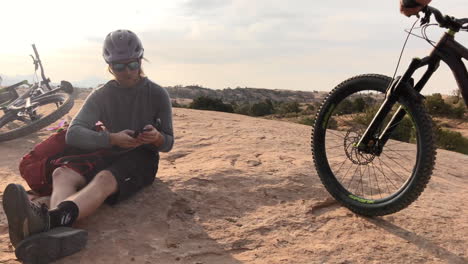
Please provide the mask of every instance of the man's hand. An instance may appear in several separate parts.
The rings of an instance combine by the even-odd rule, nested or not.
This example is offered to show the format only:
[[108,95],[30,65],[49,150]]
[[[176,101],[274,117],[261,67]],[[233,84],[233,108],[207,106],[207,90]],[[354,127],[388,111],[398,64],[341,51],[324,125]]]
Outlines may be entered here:
[[431,0],[413,0],[416,2],[420,4],[422,6],[414,7],[410,8],[404,7],[404,0],[400,0],[400,12],[408,17],[418,14],[423,8],[431,2]]
[[154,127],[151,125],[146,125],[143,132],[138,135],[136,139],[142,144],[152,144],[156,146],[161,146],[164,142],[164,138],[162,134]]
[[137,139],[132,137],[134,131],[130,130],[124,130],[117,133],[110,133],[110,140],[111,145],[120,146],[118,147],[127,148],[132,148],[137,147],[143,144]]

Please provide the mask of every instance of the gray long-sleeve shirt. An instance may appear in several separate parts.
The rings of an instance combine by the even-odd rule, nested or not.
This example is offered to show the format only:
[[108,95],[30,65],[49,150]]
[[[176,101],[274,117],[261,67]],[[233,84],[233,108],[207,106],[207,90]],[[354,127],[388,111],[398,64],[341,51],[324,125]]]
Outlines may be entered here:
[[[110,81],[90,94],[77,114],[72,121],[66,135],[66,143],[72,146],[88,150],[111,147],[109,133],[115,133],[126,129],[137,130],[142,128],[149,123],[155,126],[155,120],[159,118],[161,122],[161,133],[164,138],[164,144],[158,147],[150,144],[144,146],[156,152],[167,152],[171,150],[174,143],[174,139],[172,121],[172,108],[170,98],[168,93],[165,89],[149,80],[148,78],[143,78],[135,87],[129,88],[122,87],[114,80]],[[107,129],[107,132],[96,132],[93,129],[97,121],[101,121]]]

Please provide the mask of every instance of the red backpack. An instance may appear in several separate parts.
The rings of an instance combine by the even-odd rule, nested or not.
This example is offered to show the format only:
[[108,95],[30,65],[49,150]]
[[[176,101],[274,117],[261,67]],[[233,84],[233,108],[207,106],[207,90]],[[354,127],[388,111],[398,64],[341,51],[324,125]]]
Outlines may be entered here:
[[[36,145],[30,152],[22,157],[19,166],[20,173],[31,189],[34,192],[40,196],[47,196],[51,194],[52,190],[52,174],[55,169],[61,166],[64,166],[72,169],[83,175],[92,171],[97,168],[102,168],[115,157],[120,153],[113,152],[109,149],[104,149],[92,152],[88,151],[84,151],[67,145],[65,139],[67,129],[62,129],[55,133],[45,140]],[[96,125],[95,130],[98,131],[102,130],[102,127]]]
[[51,174],[54,168],[49,164],[50,158],[56,156],[65,151],[66,145],[65,141],[66,129],[63,129],[35,146],[32,151],[22,157],[19,166],[20,173],[32,190],[42,196],[50,195],[52,189],[51,178]]

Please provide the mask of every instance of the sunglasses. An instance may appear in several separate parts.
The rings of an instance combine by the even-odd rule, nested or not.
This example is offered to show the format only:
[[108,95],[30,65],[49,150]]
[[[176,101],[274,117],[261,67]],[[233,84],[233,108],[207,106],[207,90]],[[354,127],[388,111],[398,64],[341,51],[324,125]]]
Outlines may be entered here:
[[137,61],[131,61],[133,62],[125,63],[112,63],[111,66],[113,70],[117,72],[121,72],[125,70],[125,68],[127,68],[131,71],[134,71],[139,69],[140,67],[140,63]]

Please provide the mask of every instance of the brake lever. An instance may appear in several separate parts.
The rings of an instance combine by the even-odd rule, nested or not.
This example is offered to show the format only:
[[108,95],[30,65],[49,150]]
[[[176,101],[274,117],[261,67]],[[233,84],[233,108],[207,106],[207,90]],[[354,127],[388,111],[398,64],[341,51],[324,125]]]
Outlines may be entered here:
[[420,26],[422,26],[429,23],[430,22],[430,18],[432,14],[432,13],[428,7],[429,6],[425,6],[421,11],[425,14],[423,18],[421,19]]
[[35,65],[35,69],[37,72],[38,66],[38,62],[33,55],[30,55],[33,60],[33,64]]

